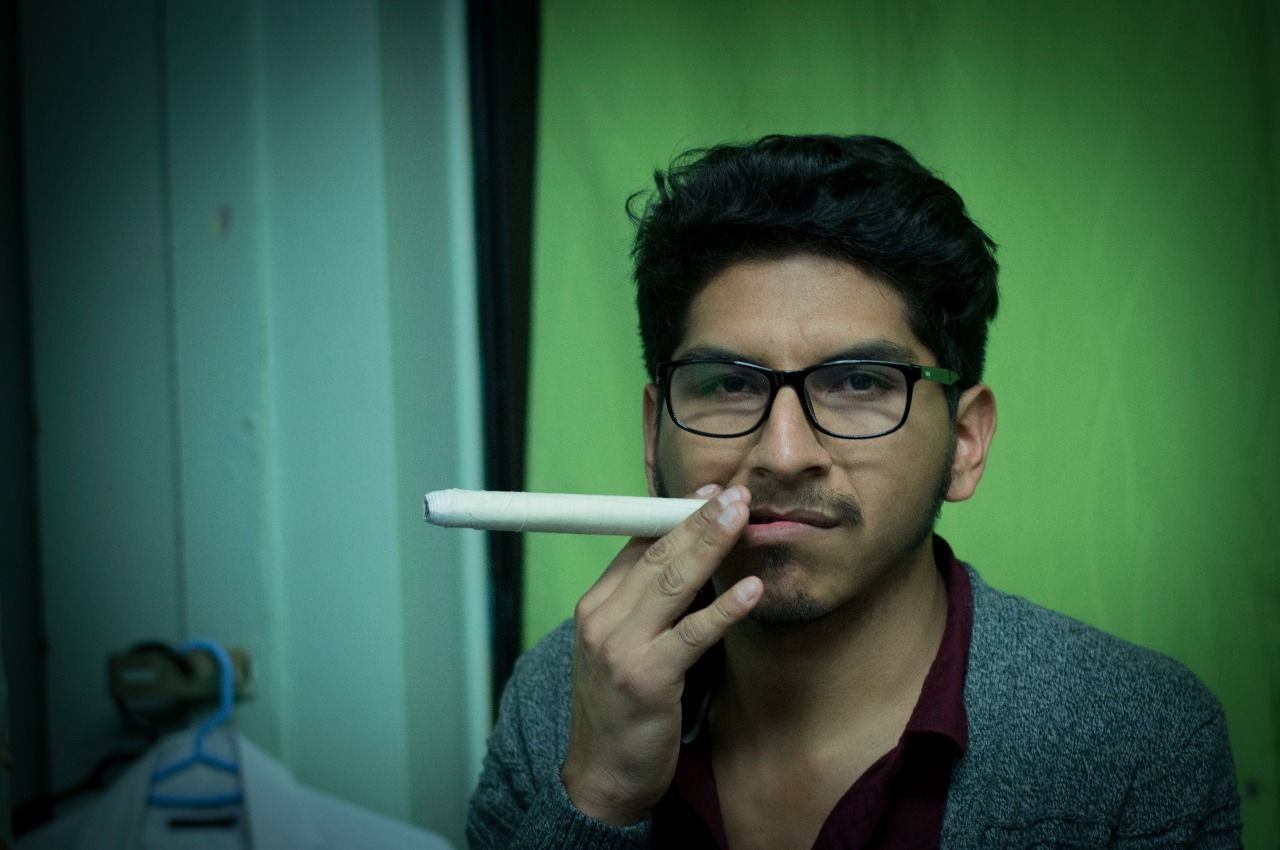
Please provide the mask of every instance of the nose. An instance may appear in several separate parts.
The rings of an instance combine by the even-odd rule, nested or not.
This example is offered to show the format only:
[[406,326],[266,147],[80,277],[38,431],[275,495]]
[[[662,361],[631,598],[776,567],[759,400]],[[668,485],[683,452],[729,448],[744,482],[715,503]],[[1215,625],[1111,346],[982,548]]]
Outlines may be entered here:
[[804,411],[800,397],[792,387],[782,387],[775,396],[770,413],[756,434],[756,441],[748,455],[752,474],[786,481],[820,476],[829,470],[832,462],[830,455],[822,443]]

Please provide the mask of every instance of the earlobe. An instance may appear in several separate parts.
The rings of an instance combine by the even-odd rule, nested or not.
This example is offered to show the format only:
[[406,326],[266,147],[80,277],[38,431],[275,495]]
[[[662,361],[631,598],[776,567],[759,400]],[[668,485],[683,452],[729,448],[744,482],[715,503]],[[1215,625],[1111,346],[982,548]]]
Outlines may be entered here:
[[656,384],[647,384],[644,390],[642,407],[645,461],[645,466],[649,495],[653,496],[657,495],[654,475],[657,441],[657,418],[660,403]]
[[988,453],[996,428],[997,421],[995,397],[989,386],[978,384],[963,392],[958,403],[954,426],[955,451],[952,463],[952,480],[946,496],[947,501],[964,501],[973,495],[984,472]]

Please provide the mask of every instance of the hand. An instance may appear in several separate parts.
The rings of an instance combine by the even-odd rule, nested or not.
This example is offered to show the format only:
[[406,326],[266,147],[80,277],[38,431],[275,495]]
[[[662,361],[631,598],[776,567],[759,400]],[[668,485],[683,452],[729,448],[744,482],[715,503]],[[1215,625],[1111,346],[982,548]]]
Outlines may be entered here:
[[569,744],[560,775],[571,800],[581,811],[603,822],[620,825],[638,822],[661,799],[674,775],[680,746],[681,700],[687,670],[735,623],[745,618],[759,598],[763,584],[754,576],[740,580],[706,608],[681,616],[736,542],[748,521],[750,493],[737,485],[719,494],[666,536],[655,541],[632,538],[576,606]]

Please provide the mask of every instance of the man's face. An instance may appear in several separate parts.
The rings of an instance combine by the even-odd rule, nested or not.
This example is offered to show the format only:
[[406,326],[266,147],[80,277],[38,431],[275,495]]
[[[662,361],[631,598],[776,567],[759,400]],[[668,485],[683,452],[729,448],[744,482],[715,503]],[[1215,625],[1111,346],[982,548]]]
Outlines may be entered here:
[[[780,389],[765,424],[749,435],[733,438],[701,437],[678,428],[658,406],[656,387],[647,387],[645,403],[646,457],[651,493],[682,496],[707,483],[747,485],[752,494],[752,519],[742,539],[715,577],[720,591],[745,575],[760,575],[766,590],[752,617],[760,622],[803,623],[856,602],[875,586],[931,554],[930,532],[942,498],[967,498],[968,492],[950,492],[954,459],[953,430],[942,385],[922,380],[915,387],[909,417],[901,429],[882,437],[854,441],[825,435],[812,428],[793,389]],[[907,326],[902,300],[895,291],[844,262],[807,255],[734,264],[713,278],[691,303],[686,332],[672,358],[709,357],[740,359],[784,371],[837,359],[862,358],[940,365]]]

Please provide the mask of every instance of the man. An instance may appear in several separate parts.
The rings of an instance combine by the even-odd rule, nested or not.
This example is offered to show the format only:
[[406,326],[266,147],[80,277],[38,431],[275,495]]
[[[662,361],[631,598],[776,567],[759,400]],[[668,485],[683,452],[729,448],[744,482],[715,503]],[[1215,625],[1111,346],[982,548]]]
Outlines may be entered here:
[[996,423],[995,395],[981,383],[987,328],[997,308],[995,246],[968,216],[958,195],[893,142],[875,137],[772,137],[688,155],[663,176],[640,213],[634,254],[642,341],[651,383],[644,390],[645,460],[651,494],[707,496],[707,505],[663,539],[630,541],[577,604],[575,616],[522,659],[507,689],[468,822],[474,847],[1147,847],[1238,847],[1238,799],[1223,715],[1217,700],[1180,664],[988,587],[932,530],[942,502],[969,499],[981,479]]

